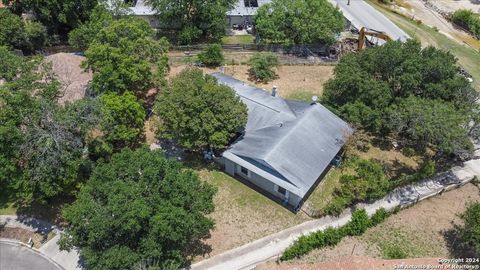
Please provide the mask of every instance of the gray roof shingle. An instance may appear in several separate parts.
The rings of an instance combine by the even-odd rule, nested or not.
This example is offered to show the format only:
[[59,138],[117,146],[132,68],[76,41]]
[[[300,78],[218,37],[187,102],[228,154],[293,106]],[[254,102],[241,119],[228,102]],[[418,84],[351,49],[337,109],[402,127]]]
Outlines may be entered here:
[[344,144],[348,136],[352,135],[352,130],[349,125],[322,105],[317,103],[312,105],[302,102],[285,100],[280,97],[273,97],[268,92],[246,84],[222,73],[213,73],[212,76],[216,77],[219,83],[231,86],[247,106],[248,110],[248,119],[245,134],[223,153],[224,157],[232,160],[252,171],[291,191],[302,198],[315,183],[325,169]]

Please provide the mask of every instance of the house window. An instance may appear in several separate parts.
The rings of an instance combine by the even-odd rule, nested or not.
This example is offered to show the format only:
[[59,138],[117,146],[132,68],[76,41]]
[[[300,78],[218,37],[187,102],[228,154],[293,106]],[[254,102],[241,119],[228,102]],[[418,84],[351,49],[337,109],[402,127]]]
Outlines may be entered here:
[[249,176],[249,172],[247,168],[246,170],[246,168],[241,166],[241,173],[247,176]]
[[284,196],[286,196],[286,189],[282,187],[278,186],[278,188],[277,192],[283,195]]
[[258,1],[256,0],[244,0],[245,6],[246,7],[258,7]]

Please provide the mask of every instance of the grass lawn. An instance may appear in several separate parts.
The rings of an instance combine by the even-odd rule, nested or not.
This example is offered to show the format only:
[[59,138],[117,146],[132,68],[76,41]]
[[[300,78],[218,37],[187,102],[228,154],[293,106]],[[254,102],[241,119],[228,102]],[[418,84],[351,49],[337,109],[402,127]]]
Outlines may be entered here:
[[225,44],[251,44],[255,43],[255,37],[252,35],[232,35],[230,36],[226,36],[221,39],[222,43]]
[[310,219],[303,213],[295,214],[273,201],[221,171],[215,164],[205,167],[195,167],[202,180],[211,184],[216,187],[218,191],[214,199],[215,211],[209,215],[215,222],[215,227],[206,243],[210,245],[213,250],[208,254],[212,256],[282,230],[301,223]]
[[369,3],[376,8],[402,29],[409,35],[416,38],[421,41],[423,45],[431,45],[451,52],[457,57],[459,62],[474,78],[474,84],[478,91],[480,89],[480,52],[466,45],[461,44],[436,31],[432,28],[423,24],[419,24],[401,15],[394,13],[386,7],[378,4],[375,1],[369,0]]
[[323,214],[323,211],[333,198],[333,193],[336,188],[340,186],[340,182],[339,181],[342,174],[342,169],[338,168],[332,168],[327,174],[321,181],[311,194],[307,200],[306,203],[309,207],[319,211]]

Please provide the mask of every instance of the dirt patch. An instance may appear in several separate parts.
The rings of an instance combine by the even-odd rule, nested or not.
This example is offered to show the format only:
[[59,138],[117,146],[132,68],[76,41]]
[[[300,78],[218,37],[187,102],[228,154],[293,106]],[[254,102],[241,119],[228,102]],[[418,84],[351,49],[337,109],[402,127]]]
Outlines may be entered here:
[[[302,258],[283,263],[281,267],[271,262],[262,265],[257,269],[290,269],[294,266],[317,263],[332,260],[339,262],[344,260],[343,256],[365,256],[375,258],[385,257],[385,247],[390,246],[401,248],[409,258],[439,257],[444,258],[456,257],[452,250],[446,233],[454,228],[454,224],[461,224],[459,214],[465,211],[466,204],[471,202],[480,201],[480,192],[478,187],[471,183],[459,188],[425,200],[390,217],[383,223],[373,228],[368,229],[366,233],[359,237],[346,237],[335,247],[315,250]],[[329,269],[327,268],[313,268],[317,269]],[[301,267],[299,269],[311,269]],[[285,266],[290,268],[280,268]]]
[[[426,258],[402,260],[384,260],[361,256],[350,256],[346,257],[342,257],[341,259],[328,261],[321,263],[299,265],[292,269],[305,270],[329,270],[333,269],[346,270],[389,270],[396,269],[396,265],[440,265],[437,258]],[[273,262],[269,262],[269,265],[255,268],[257,270],[265,270],[269,269],[282,270],[291,270],[292,266],[282,265],[277,265]]]
[[13,239],[17,240],[23,243],[28,244],[30,238],[32,240],[35,248],[39,248],[47,239],[47,236],[24,229],[20,228],[0,227],[0,238]]
[[89,83],[92,78],[92,74],[89,72],[85,72],[80,66],[81,63],[85,58],[81,56],[70,53],[57,53],[46,57],[46,61],[52,63],[52,70],[56,75],[61,84],[61,96],[58,103],[63,104],[68,101],[72,102],[83,98]]
[[[228,65],[225,69],[225,73],[248,83],[267,90],[271,89],[274,85],[278,87],[279,95],[285,98],[294,99],[309,99],[314,95],[321,96],[323,92],[323,84],[329,79],[333,77],[333,72],[334,66],[325,65],[325,66],[316,65],[312,66],[301,65],[283,66],[279,67],[278,72],[279,78],[267,84],[253,82],[248,80],[248,65]],[[187,67],[187,65],[173,66],[168,76],[170,77],[174,76]],[[220,70],[216,69],[202,68],[202,69],[206,74]]]

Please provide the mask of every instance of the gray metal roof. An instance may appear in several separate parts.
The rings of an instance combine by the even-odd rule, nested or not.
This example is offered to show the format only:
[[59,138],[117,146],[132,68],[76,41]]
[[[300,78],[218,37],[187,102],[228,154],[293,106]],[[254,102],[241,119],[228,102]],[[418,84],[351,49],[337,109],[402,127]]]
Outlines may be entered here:
[[341,148],[352,131],[348,124],[320,104],[311,104],[295,101],[289,101],[277,96],[273,97],[267,92],[255,87],[246,84],[222,73],[213,73],[220,83],[227,85],[233,88],[247,106],[248,110],[248,120],[244,136],[237,141],[227,150],[223,153],[224,157],[239,164],[299,196],[303,197],[314,184]]
[[238,0],[233,9],[227,12],[228,17],[229,16],[251,16],[255,15],[258,8],[263,5],[267,4],[271,2],[271,0],[257,0],[258,6],[258,7],[246,7],[245,5],[245,1],[243,0]]

